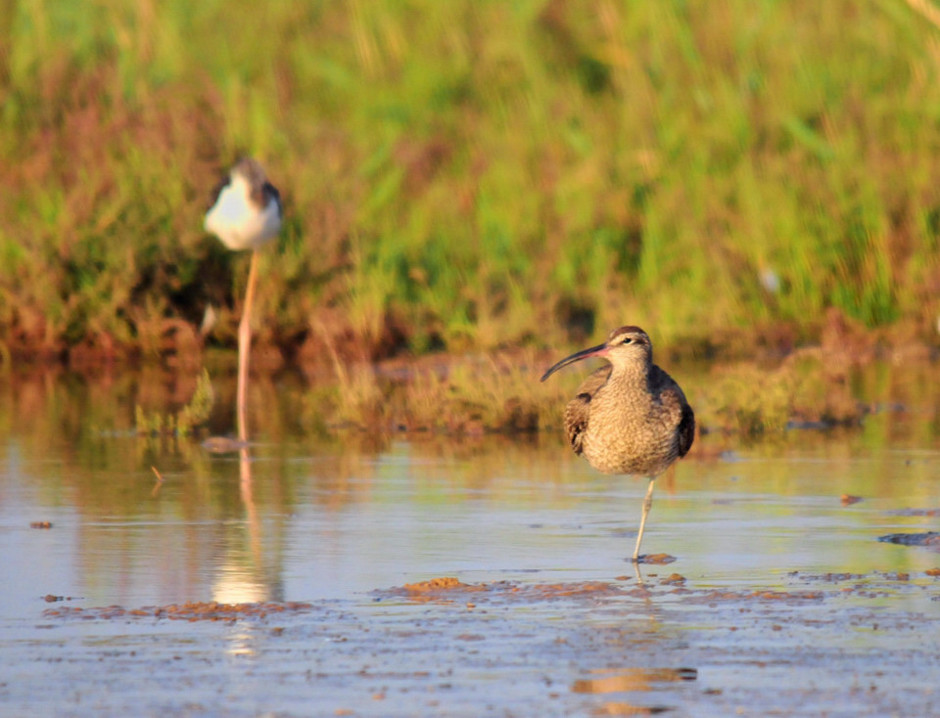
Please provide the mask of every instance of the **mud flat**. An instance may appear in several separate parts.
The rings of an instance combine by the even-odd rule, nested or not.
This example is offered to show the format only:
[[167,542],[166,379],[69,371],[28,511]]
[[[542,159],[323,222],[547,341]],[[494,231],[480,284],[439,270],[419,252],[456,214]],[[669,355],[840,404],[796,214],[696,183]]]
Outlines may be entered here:
[[377,590],[353,600],[240,604],[187,603],[164,606],[79,608],[53,601],[32,620],[9,627],[3,640],[0,711],[8,715],[362,715],[640,715],[667,712],[674,715],[929,715],[938,712],[940,663],[934,639],[940,634],[940,573],[790,574],[777,586],[713,586],[675,572],[659,571],[601,581],[553,582],[502,580],[472,584],[449,576]]

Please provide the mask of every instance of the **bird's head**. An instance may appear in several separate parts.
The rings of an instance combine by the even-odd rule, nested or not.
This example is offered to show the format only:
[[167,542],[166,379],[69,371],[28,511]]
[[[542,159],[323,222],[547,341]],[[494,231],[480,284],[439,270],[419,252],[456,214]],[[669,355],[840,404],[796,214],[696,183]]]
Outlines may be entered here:
[[652,348],[650,339],[646,332],[637,326],[624,326],[612,331],[604,345],[605,349],[604,355],[615,367],[641,363],[645,365],[652,362]]
[[267,180],[266,174],[261,163],[251,157],[245,157],[240,158],[232,168],[231,173],[232,177],[241,177],[250,184],[255,185],[263,185]]
[[605,343],[579,351],[561,360],[546,371],[540,381],[544,381],[552,374],[563,367],[580,360],[595,356],[604,357],[617,369],[627,368],[633,366],[647,367],[652,361],[652,347],[649,337],[644,330],[636,326],[628,325],[611,331]]
[[263,206],[262,196],[264,187],[268,182],[265,171],[261,163],[251,157],[243,157],[232,168],[230,175],[233,184],[244,183],[247,192],[257,204]]

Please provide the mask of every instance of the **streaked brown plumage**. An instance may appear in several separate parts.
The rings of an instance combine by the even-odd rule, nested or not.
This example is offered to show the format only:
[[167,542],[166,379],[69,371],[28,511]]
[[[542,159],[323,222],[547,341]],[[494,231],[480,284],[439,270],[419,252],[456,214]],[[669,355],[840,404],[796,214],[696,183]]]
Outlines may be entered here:
[[581,385],[574,399],[568,403],[565,413],[565,426],[569,441],[576,454],[584,456],[594,468],[605,473],[641,475],[650,478],[633,559],[638,561],[643,532],[652,501],[653,483],[656,477],[689,451],[694,438],[695,423],[694,414],[681,388],[668,374],[652,362],[652,345],[646,332],[635,326],[624,326],[612,331],[605,343],[575,353],[555,364],[542,376],[542,382],[560,368],[585,358],[599,355],[611,362],[593,372]]

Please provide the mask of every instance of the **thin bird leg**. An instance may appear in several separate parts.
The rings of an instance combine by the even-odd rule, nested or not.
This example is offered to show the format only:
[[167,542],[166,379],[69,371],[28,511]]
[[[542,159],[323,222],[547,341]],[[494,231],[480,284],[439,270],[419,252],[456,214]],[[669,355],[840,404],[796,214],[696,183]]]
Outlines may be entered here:
[[238,332],[238,348],[239,360],[237,386],[237,413],[238,435],[240,441],[247,441],[246,402],[249,357],[251,338],[251,330],[250,319],[256,281],[258,251],[253,249],[251,259],[248,280],[241,321]]
[[641,543],[648,515],[651,508],[655,477],[649,479],[648,489],[644,500],[640,526],[634,553],[632,559],[634,563],[638,563]]

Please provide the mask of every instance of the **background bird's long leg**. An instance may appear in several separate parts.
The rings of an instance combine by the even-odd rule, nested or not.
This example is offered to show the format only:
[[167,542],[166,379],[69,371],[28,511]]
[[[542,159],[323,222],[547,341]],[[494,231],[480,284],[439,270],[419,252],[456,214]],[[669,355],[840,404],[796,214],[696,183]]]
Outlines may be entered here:
[[246,402],[249,357],[251,338],[251,313],[256,281],[258,251],[253,249],[251,260],[243,310],[238,332],[238,352],[239,358],[237,386],[237,413],[238,435],[240,441],[247,441]]
[[654,485],[655,478],[650,478],[647,492],[644,500],[640,525],[634,553],[632,559],[634,563],[638,562],[641,543],[648,515],[651,508]]

